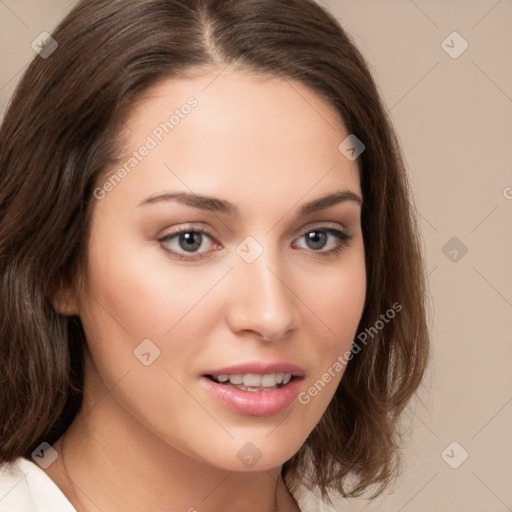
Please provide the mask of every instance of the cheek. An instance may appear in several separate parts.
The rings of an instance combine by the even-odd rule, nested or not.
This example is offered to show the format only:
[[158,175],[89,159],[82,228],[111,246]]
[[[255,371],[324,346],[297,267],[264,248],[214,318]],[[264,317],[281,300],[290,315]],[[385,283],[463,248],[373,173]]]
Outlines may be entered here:
[[337,273],[328,282],[323,284],[323,291],[315,301],[318,309],[318,316],[326,326],[331,336],[326,348],[331,352],[338,352],[349,348],[354,337],[363,311],[366,295],[366,272],[362,242],[353,248],[349,258],[345,260]]
[[316,342],[311,345],[311,360],[315,361],[314,370],[304,384],[304,390],[298,398],[299,403],[307,408],[316,411],[314,416],[318,419],[327,407],[334,394],[348,363],[348,358],[357,330],[364,307],[366,295],[366,272],[364,260],[364,252],[362,244],[356,247],[339,271],[333,274],[330,281],[324,280],[322,291],[314,297],[311,320],[317,328],[313,329],[317,333]]
[[[187,314],[193,308],[212,285],[212,271],[208,273],[206,267],[196,267],[193,272],[181,265],[170,263],[163,250],[148,243],[135,245],[128,240],[107,241],[98,235],[96,247],[92,247],[89,254],[89,293],[94,310],[94,314],[105,317],[108,323],[116,322],[118,328],[124,329],[124,336],[128,333],[133,339],[160,338],[165,336],[177,325],[187,321]],[[102,247],[100,252],[97,247]]]
[[366,283],[364,272],[356,272],[352,274],[343,276],[339,281],[339,285],[330,287],[322,298],[321,304],[322,318],[329,328],[332,335],[330,347],[333,350],[345,349],[348,344],[348,348],[354,337],[363,311],[365,299]]

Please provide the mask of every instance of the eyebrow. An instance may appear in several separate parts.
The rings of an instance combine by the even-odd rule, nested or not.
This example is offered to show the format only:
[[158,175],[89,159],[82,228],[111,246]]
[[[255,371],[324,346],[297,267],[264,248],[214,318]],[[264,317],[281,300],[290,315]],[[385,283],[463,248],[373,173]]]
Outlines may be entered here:
[[[167,201],[176,201],[182,204],[203,210],[233,216],[238,216],[240,212],[238,207],[228,201],[210,196],[183,192],[176,192],[174,193],[167,193],[151,196],[141,202],[138,206],[144,206]],[[347,190],[342,190],[314,200],[303,205],[299,210],[298,215],[303,216],[325,209],[345,201],[352,201],[358,203],[361,207],[363,203],[362,198],[354,192]]]

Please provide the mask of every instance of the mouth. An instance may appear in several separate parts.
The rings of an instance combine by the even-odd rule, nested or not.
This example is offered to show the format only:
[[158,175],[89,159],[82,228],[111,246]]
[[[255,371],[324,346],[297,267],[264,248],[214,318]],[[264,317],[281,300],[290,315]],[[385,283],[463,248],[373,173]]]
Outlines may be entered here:
[[273,391],[283,387],[293,380],[300,378],[290,373],[277,372],[260,375],[255,373],[237,374],[227,374],[205,375],[205,377],[218,384],[244,391],[254,392]]
[[202,382],[207,393],[220,405],[240,414],[250,416],[272,416],[281,412],[293,405],[301,388],[305,373],[302,369],[294,365],[286,363],[268,363],[254,362],[207,371],[202,376]]

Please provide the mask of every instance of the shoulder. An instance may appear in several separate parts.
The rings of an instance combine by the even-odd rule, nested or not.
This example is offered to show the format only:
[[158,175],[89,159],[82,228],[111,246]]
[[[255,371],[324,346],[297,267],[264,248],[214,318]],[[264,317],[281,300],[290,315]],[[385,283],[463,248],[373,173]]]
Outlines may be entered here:
[[21,457],[9,464],[0,464],[0,512],[76,512],[63,493],[44,471],[36,463]]

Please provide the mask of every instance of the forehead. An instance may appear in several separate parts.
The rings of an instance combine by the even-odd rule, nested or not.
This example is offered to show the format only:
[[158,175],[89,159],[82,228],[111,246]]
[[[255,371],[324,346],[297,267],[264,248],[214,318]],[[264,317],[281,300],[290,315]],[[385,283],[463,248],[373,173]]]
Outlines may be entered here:
[[116,189],[116,194],[141,196],[171,189],[222,196],[235,193],[249,205],[254,197],[281,198],[281,202],[297,201],[315,187],[319,194],[337,188],[348,188],[359,193],[359,174],[356,162],[349,160],[337,149],[348,133],[336,109],[301,83],[240,71],[233,71],[225,74],[212,73],[188,78],[169,79],[152,88],[141,97],[125,121],[124,146],[118,165],[128,164],[129,175]]

